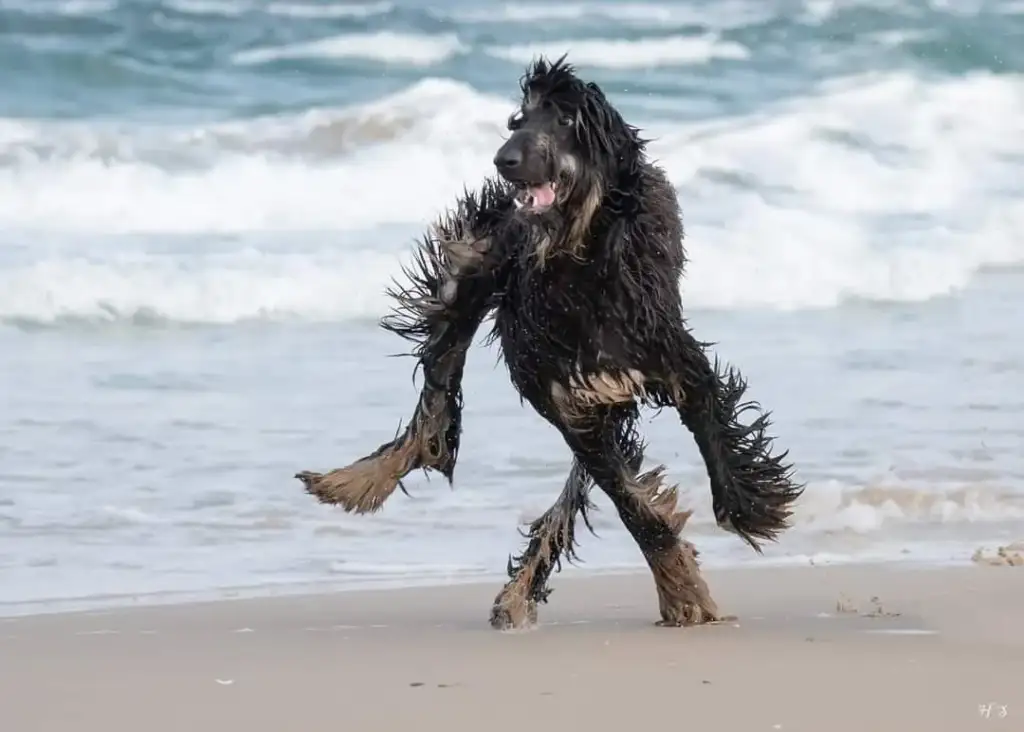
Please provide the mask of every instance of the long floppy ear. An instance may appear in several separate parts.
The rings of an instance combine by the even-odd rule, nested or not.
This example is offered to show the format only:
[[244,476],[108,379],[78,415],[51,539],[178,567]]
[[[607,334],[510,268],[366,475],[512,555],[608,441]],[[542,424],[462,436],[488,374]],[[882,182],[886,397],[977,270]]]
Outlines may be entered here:
[[585,84],[582,103],[579,112],[580,119],[577,125],[577,133],[582,146],[608,160],[613,160],[623,163],[631,164],[632,160],[642,149],[634,129],[630,127],[616,109],[610,104],[602,91],[594,82]]

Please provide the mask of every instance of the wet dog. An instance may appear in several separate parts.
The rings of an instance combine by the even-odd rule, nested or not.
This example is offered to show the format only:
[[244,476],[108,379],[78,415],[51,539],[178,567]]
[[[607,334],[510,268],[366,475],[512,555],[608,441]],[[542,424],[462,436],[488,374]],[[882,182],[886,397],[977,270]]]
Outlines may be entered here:
[[381,325],[412,342],[425,381],[414,415],[402,433],[353,465],[324,474],[304,472],[297,475],[316,499],[358,513],[377,511],[413,469],[434,469],[452,481],[461,436],[462,378],[467,352],[479,327],[489,315],[513,384],[521,396],[562,435],[574,458],[562,492],[550,509],[529,526],[526,549],[509,560],[509,579],[492,604],[491,623],[496,628],[522,627],[536,620],[537,604],[547,601],[549,577],[562,561],[575,559],[577,519],[588,523],[589,492],[595,484],[608,496],[651,568],[659,600],[662,625],[677,626],[713,621],[720,615],[699,570],[696,549],[679,535],[691,512],[677,509],[676,488],[663,485],[663,466],[641,473],[644,444],[637,427],[640,407],[673,408],[692,435],[707,468],[716,520],[757,549],[787,527],[792,505],[802,492],[783,453],[773,455],[768,413],[745,399],[746,384],[739,372],[709,360],[706,344],[694,339],[685,321],[678,284],[686,262],[678,197],[662,170],[648,160],[639,130],[627,123],[596,84],[584,82],[563,59],[536,61],[521,81],[522,103],[507,123],[511,134],[494,156],[497,176],[463,197],[425,236],[406,275],[408,284],[389,291],[397,306]]

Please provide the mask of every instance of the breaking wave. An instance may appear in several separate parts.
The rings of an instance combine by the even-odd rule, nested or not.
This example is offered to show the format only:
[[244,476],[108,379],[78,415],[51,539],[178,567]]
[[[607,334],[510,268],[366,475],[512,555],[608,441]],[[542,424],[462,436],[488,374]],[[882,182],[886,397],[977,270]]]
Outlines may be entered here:
[[[513,102],[447,79],[432,78],[368,104],[191,127],[0,119],[0,319],[48,322],[71,318],[124,319],[144,314],[199,323],[281,318],[336,321],[381,314],[381,295],[413,237],[463,189],[485,176]],[[678,188],[686,215],[691,266],[683,289],[691,307],[828,308],[853,300],[922,301],[962,289],[978,270],[1024,262],[1024,206],[1019,177],[1024,141],[1015,131],[1024,113],[1024,83],[1017,77],[977,74],[946,81],[927,81],[907,72],[854,77],[824,85],[814,93],[751,114],[708,122],[682,123],[651,116],[644,132],[655,139],[650,148]]]

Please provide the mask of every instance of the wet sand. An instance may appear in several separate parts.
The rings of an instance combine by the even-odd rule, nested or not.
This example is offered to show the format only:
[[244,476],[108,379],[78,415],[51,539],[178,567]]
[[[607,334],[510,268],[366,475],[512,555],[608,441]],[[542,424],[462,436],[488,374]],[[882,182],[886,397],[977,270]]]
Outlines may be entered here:
[[342,730],[369,732],[414,729],[466,732],[670,729],[702,731],[778,730],[816,732],[922,732],[1024,729],[1024,568],[980,566],[934,569],[864,566],[708,570],[707,578],[723,611],[739,616],[735,622],[689,629],[658,629],[654,586],[647,575],[589,577],[572,571],[556,577],[550,604],[542,606],[539,628],[498,634],[485,623],[496,584],[243,600],[0,619],[0,728],[6,731],[155,732]]

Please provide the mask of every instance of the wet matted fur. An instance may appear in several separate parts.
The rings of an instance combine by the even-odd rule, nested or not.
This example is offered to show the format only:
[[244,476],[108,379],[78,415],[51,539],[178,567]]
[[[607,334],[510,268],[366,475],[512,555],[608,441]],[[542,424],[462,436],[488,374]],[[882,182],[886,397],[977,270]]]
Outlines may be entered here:
[[662,624],[676,626],[712,621],[720,616],[698,568],[696,549],[679,535],[690,513],[677,508],[676,488],[663,484],[663,466],[640,474],[644,448],[637,426],[641,407],[673,408],[693,436],[707,469],[716,519],[719,525],[738,534],[756,550],[787,527],[792,505],[802,492],[783,453],[773,455],[768,413],[745,398],[746,383],[738,371],[708,360],[708,345],[693,338],[684,318],[679,288],[685,262],[682,221],[676,194],[662,170],[649,161],[637,129],[627,124],[596,84],[583,82],[562,58],[553,63],[538,59],[521,80],[522,106],[508,121],[512,134],[494,157],[499,176],[464,196],[426,235],[406,276],[409,284],[390,291],[398,306],[382,327],[411,341],[425,380],[413,418],[395,439],[350,466],[324,474],[304,472],[297,475],[316,499],[358,513],[377,511],[413,469],[434,469],[452,481],[461,435],[462,375],[468,348],[485,317],[494,315],[493,339],[499,342],[512,382],[522,398],[559,431],[573,454],[573,464],[559,499],[526,530],[527,547],[508,562],[509,580],[495,599],[490,618],[495,628],[520,627],[536,619],[537,604],[548,599],[550,574],[575,557],[577,517],[588,525],[589,492],[594,484],[607,494],[648,563],[657,589]]

